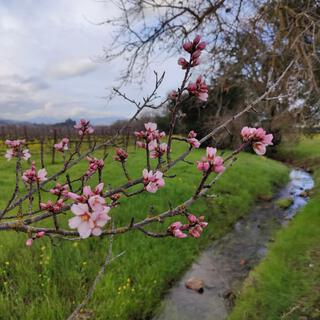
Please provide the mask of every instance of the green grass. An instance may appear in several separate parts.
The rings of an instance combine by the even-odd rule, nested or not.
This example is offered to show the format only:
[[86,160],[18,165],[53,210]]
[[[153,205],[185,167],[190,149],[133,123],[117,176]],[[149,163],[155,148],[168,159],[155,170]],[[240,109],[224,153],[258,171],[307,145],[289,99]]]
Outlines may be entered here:
[[277,235],[274,244],[270,246],[270,250],[264,261],[251,273],[244,286],[229,320],[271,320],[280,319],[285,320],[320,319],[320,193],[320,136],[312,138],[303,137],[297,145],[284,144],[278,151],[278,157],[285,160],[290,160],[297,165],[303,166],[314,170],[314,176],[316,183],[312,198],[290,224],[288,228],[281,230]]
[[[113,255],[125,251],[124,255],[111,264],[102,280],[98,285],[92,300],[87,307],[94,315],[94,319],[146,319],[151,315],[166,291],[181,275],[209,242],[225,233],[238,218],[248,213],[252,204],[259,195],[270,195],[275,187],[287,182],[288,169],[280,163],[250,154],[242,154],[235,165],[218,181],[213,191],[218,196],[197,202],[191,209],[196,215],[205,215],[209,223],[201,239],[175,239],[171,238],[159,239],[148,238],[138,231],[114,237]],[[101,240],[94,238],[78,242],[51,241],[47,239],[36,240],[30,249],[25,246],[26,235],[3,231],[0,235],[0,319],[65,319],[85,295],[103,261],[108,245],[108,239]],[[167,210],[170,202],[174,206],[189,197],[200,179],[200,175],[195,166],[182,163],[171,172],[178,177],[166,180],[166,186],[154,195],[144,193],[129,200],[123,199],[122,204],[111,212],[112,218],[116,226],[128,224],[133,216],[136,220]],[[0,206],[3,207],[13,187],[14,175],[14,163],[1,160]],[[119,164],[111,161],[112,154],[106,164],[104,180],[107,186],[114,186],[125,181]],[[144,166],[144,159],[142,151],[136,150],[130,156],[128,167],[132,178],[139,177]],[[86,170],[87,164],[83,163],[72,170],[77,176]],[[200,158],[205,151],[199,149],[187,160],[194,161]],[[151,230],[164,230],[170,221],[151,227]],[[47,167],[50,175],[62,163]],[[65,217],[60,217],[60,223],[65,226],[70,213]],[[184,150],[180,143],[174,148],[178,151]]]

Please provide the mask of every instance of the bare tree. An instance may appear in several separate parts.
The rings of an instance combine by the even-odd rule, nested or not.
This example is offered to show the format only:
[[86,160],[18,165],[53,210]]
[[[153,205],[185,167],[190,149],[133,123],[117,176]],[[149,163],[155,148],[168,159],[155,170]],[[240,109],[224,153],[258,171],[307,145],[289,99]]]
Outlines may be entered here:
[[319,48],[320,34],[320,9],[317,1],[291,0],[274,1],[260,0],[215,0],[197,1],[175,0],[113,0],[120,13],[116,18],[106,21],[114,26],[115,32],[113,46],[105,51],[105,59],[109,61],[120,55],[125,56],[127,62],[122,71],[120,85],[143,75],[153,58],[164,52],[166,56],[174,54],[180,50],[181,44],[186,38],[197,33],[205,35],[208,43],[207,50],[207,71],[216,94],[211,95],[211,104],[215,109],[212,119],[228,115],[228,110],[222,102],[222,95],[226,95],[232,88],[241,88],[243,98],[237,105],[242,105],[244,101],[249,101],[261,95],[275,81],[289,61],[295,60],[296,64],[288,73],[285,80],[274,95],[281,96],[281,100],[271,99],[263,101],[265,117],[272,122],[274,117],[285,114],[294,106],[297,99],[304,99],[304,111],[293,117],[300,121],[311,119],[310,115],[318,110],[313,106],[319,99],[319,81],[318,70],[320,66]]

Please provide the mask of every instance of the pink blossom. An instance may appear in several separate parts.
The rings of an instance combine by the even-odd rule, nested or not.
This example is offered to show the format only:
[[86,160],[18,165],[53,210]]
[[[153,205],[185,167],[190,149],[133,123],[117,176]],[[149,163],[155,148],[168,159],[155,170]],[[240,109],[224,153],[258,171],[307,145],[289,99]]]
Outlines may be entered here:
[[222,158],[218,156],[216,156],[213,161],[213,171],[216,173],[220,173],[224,171],[225,169],[224,165],[223,164],[224,162]]
[[207,225],[208,223],[204,221],[204,216],[196,217],[196,216],[192,214],[188,214],[187,219],[188,219],[188,223],[183,225],[180,221],[175,222],[170,225],[168,229],[168,232],[172,234],[175,237],[180,238],[184,238],[188,236],[182,231],[188,231],[189,235],[195,238],[199,238],[200,237],[203,230]]
[[190,224],[194,224],[198,222],[198,220],[196,216],[192,214],[188,214],[188,216],[187,217]]
[[40,238],[44,236],[45,235],[45,231],[40,231],[36,233],[36,238]]
[[48,179],[46,177],[47,173],[46,169],[43,168],[39,170],[37,176],[37,178],[39,182],[42,182]]
[[159,130],[157,130],[157,125],[158,124],[149,122],[144,124],[146,130],[145,132],[141,131],[140,134],[141,136],[146,138],[148,143],[149,141],[160,139],[162,138],[166,135],[165,134],[164,132],[159,132]]
[[15,155],[14,151],[13,149],[9,149],[6,151],[5,157],[9,162]]
[[246,126],[242,128],[241,133],[242,138],[244,142],[250,141],[254,136],[256,132],[256,128],[251,128]]
[[200,146],[200,142],[195,138],[191,138],[187,139],[188,143],[194,148],[199,148]]
[[26,246],[27,246],[31,247],[33,242],[33,239],[32,238],[28,238],[26,242]]
[[144,124],[146,131],[141,131],[135,132],[136,137],[139,139],[144,139],[144,141],[137,141],[136,144],[138,147],[146,149],[148,145],[148,150],[152,152],[150,154],[151,158],[156,158],[160,156],[164,153],[166,152],[166,144],[161,144],[160,141],[164,136],[165,138],[165,132],[161,132],[157,129],[157,125],[158,124],[149,122]]
[[208,224],[208,223],[204,221],[204,216],[197,217],[193,215],[189,214],[188,216],[189,224],[189,234],[195,238],[199,238],[201,235],[203,231],[203,227],[204,229]]
[[217,152],[217,149],[212,147],[207,147],[206,150],[206,152],[208,160],[212,161],[212,159],[213,161],[215,157]]
[[196,81],[195,83],[189,83],[187,89],[189,93],[189,94],[194,95],[200,100],[203,101],[207,101],[208,97],[208,88],[204,81],[202,76],[199,76]]
[[116,149],[116,157],[115,155],[114,160],[121,162],[125,162],[126,161],[128,157],[128,153],[122,149],[121,148],[117,148],[119,149]]
[[7,139],[5,142],[6,145],[13,149],[17,148],[25,144],[26,140],[25,142],[25,139],[21,140],[11,140]]
[[155,159],[160,157],[167,152],[167,144],[165,143],[158,144],[157,140],[152,140],[148,145],[148,149],[150,152],[150,158]]
[[208,171],[210,167],[210,163],[208,162],[206,157],[202,157],[202,160],[201,161],[197,161],[197,166],[198,170],[205,172]]
[[109,212],[110,208],[110,207],[105,206],[102,210],[93,211],[92,216],[91,215],[93,222],[94,220],[94,227],[92,230],[92,234],[96,236],[97,236],[101,235],[102,231],[102,227],[111,219],[107,214]]
[[25,182],[30,184],[34,182],[38,182],[36,183],[42,182],[47,180],[47,176],[46,178],[47,173],[46,169],[40,169],[37,173],[36,170],[35,162],[33,162],[31,168],[26,170],[23,174],[22,178]]
[[216,155],[218,149],[210,147],[206,147],[206,157],[202,157],[201,161],[197,161],[197,166],[198,170],[206,172],[211,168],[211,172],[212,171],[216,173],[219,173],[224,171],[223,159],[220,157]]
[[146,149],[146,143],[139,141],[138,142],[137,140],[136,145],[141,148]]
[[188,68],[189,64],[186,60],[186,59],[181,57],[181,58],[178,59],[178,65],[179,65],[181,66],[183,70]]
[[83,193],[82,195],[78,195],[78,194],[72,192],[68,192],[66,196],[71,199],[79,203],[86,203],[90,197],[97,195],[101,195],[102,191],[103,191],[104,183],[101,183],[97,185],[93,191],[92,190],[90,186],[85,186],[83,189]]
[[50,193],[58,196],[62,196],[60,195],[66,196],[69,190],[69,188],[67,184],[63,185],[61,183],[57,182],[54,188],[50,189]]
[[145,187],[146,190],[151,193],[155,193],[159,188],[162,188],[165,184],[165,182],[163,178],[163,173],[160,171],[154,171],[156,172],[151,171],[153,170],[149,171],[146,169],[144,169],[143,172],[143,180]]
[[22,158],[22,159],[27,160],[31,157],[31,155],[28,149],[21,150],[26,141],[24,139],[22,140],[7,140],[6,139],[5,144],[9,146],[9,148],[6,152],[5,157],[9,162],[13,157],[18,157],[19,154]]
[[241,131],[241,135],[244,142],[250,142],[252,143],[252,147],[256,153],[256,154],[260,155],[264,155],[266,152],[266,147],[269,145],[273,145],[272,141],[273,139],[273,135],[271,134],[267,134],[265,130],[262,128],[258,128],[244,127]]
[[197,133],[192,130],[192,131],[189,132],[187,142],[194,148],[199,148],[200,146],[200,142],[196,139]]
[[47,201],[47,203],[40,203],[40,208],[43,210],[47,210],[54,213],[60,212],[63,207],[64,201],[63,199],[59,199],[58,201],[54,203],[50,200]]
[[188,236],[184,233],[183,233],[181,229],[174,229],[172,232],[175,237],[178,238],[185,238]]
[[191,63],[191,67],[194,67],[200,65],[201,61],[200,58],[196,58],[192,60]]
[[187,43],[186,41],[183,45],[183,49],[189,53],[192,53],[193,49],[193,43],[189,41]]
[[104,207],[105,205],[105,199],[99,195],[94,195],[89,197],[88,202],[90,206],[93,210],[98,210]]
[[201,42],[197,45],[197,49],[202,51],[203,50],[206,48],[206,42],[203,41]]
[[189,234],[195,238],[199,238],[200,237],[204,227],[207,226],[207,222],[199,222],[199,223],[189,229]]
[[29,153],[29,149],[24,149],[22,152],[22,157],[24,160],[28,160],[31,156],[30,151]]
[[189,64],[186,59],[182,58],[178,59],[178,64],[181,65],[182,69],[186,69],[190,67],[194,67],[200,64],[200,59],[199,59],[202,52],[205,48],[207,43],[203,42],[199,42],[201,41],[201,37],[200,36],[196,36],[194,40],[191,42],[187,42],[183,44],[183,46],[184,50],[188,52],[191,56],[191,60]]
[[196,51],[196,50],[200,50],[200,51],[204,50],[206,46],[206,42],[201,41],[201,36],[199,35],[197,35],[192,42],[190,41],[187,42],[183,44],[183,49],[189,53],[192,53]]
[[197,50],[193,53],[192,54],[192,59],[198,59],[199,58],[201,54],[201,50]]
[[87,176],[91,176],[98,170],[102,170],[104,166],[104,161],[102,159],[98,159],[93,157],[89,157],[88,155],[87,159],[89,163],[89,165],[86,174]]
[[54,143],[54,148],[58,151],[63,152],[68,150],[68,146],[69,140],[68,138],[63,138],[59,143],[55,144]]
[[194,226],[196,227],[193,227],[189,229],[189,233],[192,237],[197,238],[199,238],[201,235],[202,229],[198,229],[200,228],[198,226]]
[[201,40],[201,36],[199,35],[198,35],[194,38],[193,43],[194,44],[192,45],[197,46]]
[[134,133],[137,138],[145,138],[146,136],[146,132],[142,131],[135,131]]
[[156,131],[157,127],[157,124],[156,123],[148,122],[150,123],[145,123],[144,125],[146,130],[148,131],[146,132],[152,132]]
[[197,133],[193,130],[191,130],[188,135],[188,138],[196,138],[197,137]]
[[111,218],[107,214],[111,207],[103,206],[95,208],[93,211],[90,210],[88,205],[83,203],[78,204],[73,204],[71,207],[71,211],[74,213],[75,217],[69,219],[69,227],[73,229],[77,229],[81,238],[87,238],[92,234],[98,237],[102,232],[102,228]]
[[94,130],[90,125],[90,121],[83,119],[82,119],[73,127],[76,129],[78,129],[78,132],[80,136],[82,136],[88,134],[88,135],[93,133],[94,131]]
[[186,234],[182,232],[181,228],[183,227],[182,223],[179,221],[178,221],[171,224],[168,229],[168,232],[173,234],[176,238],[186,238],[187,236]]

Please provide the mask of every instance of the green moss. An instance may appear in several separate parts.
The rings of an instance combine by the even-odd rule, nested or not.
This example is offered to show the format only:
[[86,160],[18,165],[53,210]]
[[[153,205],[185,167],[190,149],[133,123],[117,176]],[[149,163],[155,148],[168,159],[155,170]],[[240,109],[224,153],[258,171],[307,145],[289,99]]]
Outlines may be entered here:
[[285,197],[287,198],[282,198],[278,200],[275,202],[278,207],[282,209],[286,209],[290,207],[293,203],[293,201],[292,197]]

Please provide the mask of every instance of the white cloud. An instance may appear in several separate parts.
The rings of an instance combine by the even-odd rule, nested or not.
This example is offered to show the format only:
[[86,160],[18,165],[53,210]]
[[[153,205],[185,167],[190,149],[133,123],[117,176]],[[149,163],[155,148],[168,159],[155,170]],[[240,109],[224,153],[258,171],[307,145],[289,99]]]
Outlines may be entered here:
[[84,58],[85,59],[72,60],[64,61],[51,66],[48,70],[47,73],[49,77],[57,79],[63,79],[80,76],[84,76],[94,71],[98,68],[98,65],[92,62],[90,59]]
[[[123,65],[121,56],[116,62],[109,64],[95,63],[95,58],[102,55],[102,49],[110,44],[111,27],[106,25],[95,26],[94,22],[100,22],[114,16],[116,11],[111,1],[77,0],[66,0],[44,1],[30,0],[26,1],[16,0],[0,1],[0,112],[0,118],[23,120],[30,120],[45,115],[59,120],[63,120],[68,117],[105,117],[110,115],[128,116],[134,112],[134,108],[119,98],[110,102],[107,109],[107,101],[100,98],[108,95]],[[168,70],[167,79],[160,93],[164,94],[176,86],[175,81],[181,74],[179,69],[176,65],[176,59],[169,59],[164,62],[155,61],[146,77],[144,93],[139,87],[131,86],[126,89],[126,95],[140,100],[144,94],[151,91],[154,81],[153,70],[161,71]]]

